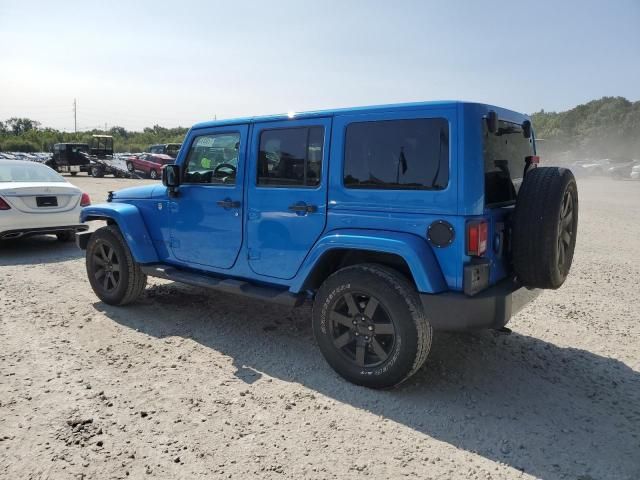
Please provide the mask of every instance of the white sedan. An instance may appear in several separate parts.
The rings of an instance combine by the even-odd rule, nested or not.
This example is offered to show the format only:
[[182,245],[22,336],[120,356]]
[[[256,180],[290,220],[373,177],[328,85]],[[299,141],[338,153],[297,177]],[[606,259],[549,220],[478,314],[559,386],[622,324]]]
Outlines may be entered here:
[[56,234],[59,240],[64,241],[73,240],[75,232],[87,230],[88,226],[79,222],[80,209],[90,204],[89,196],[68,182],[51,168],[35,162],[11,160],[0,160],[0,240],[5,240],[40,234]]

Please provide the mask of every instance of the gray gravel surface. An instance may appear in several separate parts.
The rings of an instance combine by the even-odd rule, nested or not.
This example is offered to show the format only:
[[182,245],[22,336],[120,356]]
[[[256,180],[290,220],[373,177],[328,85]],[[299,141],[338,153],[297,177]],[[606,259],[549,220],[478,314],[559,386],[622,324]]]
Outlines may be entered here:
[[[640,183],[588,179],[580,181],[581,209],[578,245],[572,274],[562,289],[546,292],[511,321],[512,334],[436,335],[431,355],[420,372],[398,390],[372,391],[346,383],[327,366],[313,342],[309,319],[279,307],[153,279],[140,303],[121,308],[107,306],[96,299],[87,282],[82,251],[45,236],[0,246],[0,479],[183,478],[463,478],[640,479],[640,308],[639,295]],[[79,176],[70,180],[101,201],[109,190],[149,182],[110,178],[94,179]]]

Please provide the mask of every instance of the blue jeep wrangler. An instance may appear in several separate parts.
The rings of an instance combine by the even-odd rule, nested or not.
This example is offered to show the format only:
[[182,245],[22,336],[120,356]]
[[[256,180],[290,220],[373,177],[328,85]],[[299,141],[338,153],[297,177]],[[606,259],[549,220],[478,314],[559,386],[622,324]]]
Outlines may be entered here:
[[201,123],[189,130],[175,163],[163,168],[163,184],[129,188],[109,194],[108,203],[83,208],[81,221],[106,220],[106,227],[77,235],[78,246],[85,249],[88,279],[97,296],[107,304],[124,305],[135,301],[145,289],[147,275],[294,306],[313,301],[312,323],[316,340],[328,363],[342,376],[354,383],[376,388],[395,386],[419,370],[429,353],[433,330],[502,329],[514,313],[540,290],[560,288],[570,269],[576,240],[578,205],[576,181],[569,169],[539,167],[531,121],[523,114],[492,106],[465,102],[430,102],[325,111]]

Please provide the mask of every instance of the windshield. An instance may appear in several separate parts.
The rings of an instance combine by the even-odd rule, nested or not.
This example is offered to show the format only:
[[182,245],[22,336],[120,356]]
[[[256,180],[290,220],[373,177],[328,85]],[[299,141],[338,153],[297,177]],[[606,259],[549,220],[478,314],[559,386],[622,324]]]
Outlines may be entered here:
[[27,164],[14,162],[2,162],[0,165],[0,182],[66,182],[65,179],[49,167],[35,163],[31,164]]
[[504,121],[499,121],[499,130],[495,133],[488,132],[487,121],[483,119],[484,149],[485,179],[485,201],[486,205],[509,204],[514,202],[524,175],[526,157],[534,155],[533,142],[532,138],[526,138],[520,125]]

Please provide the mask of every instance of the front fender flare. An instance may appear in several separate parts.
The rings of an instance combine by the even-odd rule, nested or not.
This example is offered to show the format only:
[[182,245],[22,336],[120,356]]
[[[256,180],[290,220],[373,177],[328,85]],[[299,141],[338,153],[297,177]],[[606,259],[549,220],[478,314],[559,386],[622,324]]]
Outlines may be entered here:
[[83,208],[80,215],[81,222],[85,222],[91,220],[111,220],[117,224],[136,262],[141,263],[151,263],[158,262],[158,256],[139,209],[135,206],[130,204],[113,202],[88,206]]
[[317,264],[326,252],[337,249],[362,250],[394,254],[404,258],[410,270],[419,292],[428,293],[436,293],[448,290],[448,288],[438,262],[431,248],[424,239],[409,233],[372,230],[345,229],[331,231],[320,239],[309,253],[290,288],[291,292],[299,292]]

